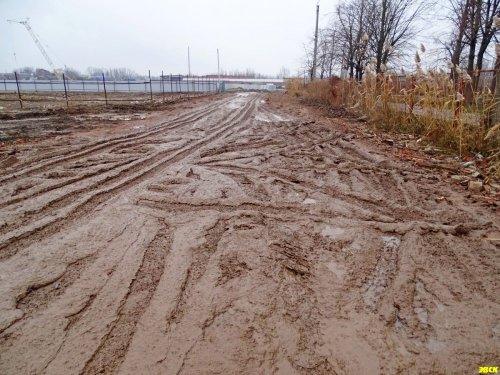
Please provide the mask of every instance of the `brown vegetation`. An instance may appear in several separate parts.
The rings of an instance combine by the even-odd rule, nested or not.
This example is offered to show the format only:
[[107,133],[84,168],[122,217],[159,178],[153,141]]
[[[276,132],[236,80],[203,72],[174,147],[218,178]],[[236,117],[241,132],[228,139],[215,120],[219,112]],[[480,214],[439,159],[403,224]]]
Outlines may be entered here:
[[[380,74],[367,76],[363,81],[343,80],[336,78],[329,80],[315,81],[305,84],[299,80],[289,80],[287,87],[288,92],[296,96],[300,96],[307,100],[332,106],[345,106],[351,111],[359,112],[368,117],[370,124],[376,128],[388,131],[410,133],[421,138],[422,142],[430,143],[457,153],[462,156],[472,153],[480,153],[492,160],[489,172],[496,178],[500,177],[500,136],[497,111],[498,101],[488,88],[473,92],[471,102],[465,102],[463,95],[456,91],[454,83],[446,73],[430,72],[403,77]],[[461,91],[469,84],[464,79]]]

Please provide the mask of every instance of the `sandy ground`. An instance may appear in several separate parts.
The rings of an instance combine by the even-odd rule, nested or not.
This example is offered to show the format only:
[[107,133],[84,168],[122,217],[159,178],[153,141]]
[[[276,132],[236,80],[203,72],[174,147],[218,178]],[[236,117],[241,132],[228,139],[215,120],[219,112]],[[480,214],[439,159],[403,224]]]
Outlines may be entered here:
[[59,134],[31,145],[21,145],[15,155],[4,156],[0,177],[0,374],[475,374],[480,366],[500,365],[499,250],[499,222],[496,210],[468,202],[466,195],[437,172],[422,170],[394,158],[365,141],[345,136],[351,129],[339,120],[327,119],[281,95],[242,93],[207,99],[143,119]]

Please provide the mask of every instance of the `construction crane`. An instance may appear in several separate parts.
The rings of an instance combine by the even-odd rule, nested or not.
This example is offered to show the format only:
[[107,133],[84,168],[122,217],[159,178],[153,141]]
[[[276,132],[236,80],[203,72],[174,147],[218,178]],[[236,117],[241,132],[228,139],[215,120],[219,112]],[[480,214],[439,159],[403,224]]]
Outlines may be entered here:
[[18,23],[24,26],[27,30],[45,59],[55,75],[60,79],[62,79],[62,75],[60,70],[56,68],[53,62],[49,56],[38,38],[34,32],[32,28],[29,23],[29,18],[25,18],[27,19],[19,21],[13,20],[6,20],[10,23]]

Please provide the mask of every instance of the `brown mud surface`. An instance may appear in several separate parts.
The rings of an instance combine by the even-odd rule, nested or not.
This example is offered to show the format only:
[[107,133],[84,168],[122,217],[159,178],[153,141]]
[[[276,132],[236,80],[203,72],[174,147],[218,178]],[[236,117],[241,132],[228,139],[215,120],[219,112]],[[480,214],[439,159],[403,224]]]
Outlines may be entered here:
[[354,125],[323,117],[318,112],[280,94],[241,93],[203,99],[125,122],[119,119],[110,125],[97,119],[93,127],[69,128],[31,144],[4,145],[0,180],[0,374],[474,374],[480,366],[496,366],[500,363],[499,250],[500,225],[495,208],[472,203],[460,187],[452,185],[445,175],[397,159],[369,141],[350,136]]

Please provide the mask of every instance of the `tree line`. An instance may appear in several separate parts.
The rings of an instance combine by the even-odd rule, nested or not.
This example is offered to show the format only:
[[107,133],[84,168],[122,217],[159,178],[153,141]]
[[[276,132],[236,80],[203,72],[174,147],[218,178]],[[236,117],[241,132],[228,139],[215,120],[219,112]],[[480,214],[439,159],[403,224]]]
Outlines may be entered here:
[[[146,76],[141,75],[130,69],[124,68],[104,68],[90,67],[83,73],[71,67],[66,67],[60,70],[60,72],[65,74],[66,78],[71,79],[79,80],[101,78],[103,73],[107,80],[125,80],[144,79]],[[15,71],[19,73],[38,79],[57,79],[56,75],[52,72],[45,69],[37,68],[27,66]]]
[[[366,72],[382,73],[389,69],[394,70],[402,66],[402,61],[412,55],[411,51],[416,48],[415,41],[428,21],[430,13],[434,23],[438,21],[442,23],[444,32],[432,41],[438,44],[442,52],[440,61],[435,61],[436,65],[446,60],[454,68],[459,66],[470,71],[484,69],[487,53],[495,61],[495,54],[491,52],[493,44],[498,42],[500,23],[500,0],[446,0],[447,15],[442,17],[435,14],[435,4],[425,0],[342,0],[337,6],[334,16],[328,26],[319,31],[317,62],[317,78],[330,77],[340,70],[349,77],[360,80]],[[304,69],[312,79],[313,50],[311,42],[306,48]],[[417,69],[420,69],[420,58],[417,51],[415,58]],[[419,48],[425,52],[425,46]]]

